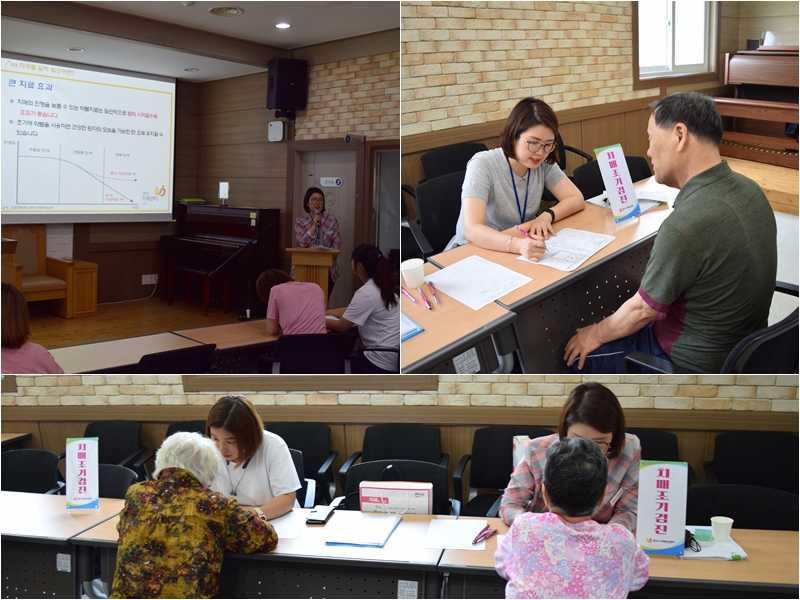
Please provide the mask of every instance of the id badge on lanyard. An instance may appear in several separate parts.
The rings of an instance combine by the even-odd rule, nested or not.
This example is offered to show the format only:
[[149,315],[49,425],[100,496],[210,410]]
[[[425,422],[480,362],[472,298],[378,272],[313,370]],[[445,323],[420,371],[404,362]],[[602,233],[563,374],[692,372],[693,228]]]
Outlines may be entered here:
[[511,177],[512,187],[514,191],[520,220],[520,224],[524,223],[527,212],[527,206],[529,189],[530,169],[527,170],[526,183],[526,191],[525,195],[524,206],[520,207],[519,197],[516,186],[513,169],[510,164],[510,160],[507,158]]

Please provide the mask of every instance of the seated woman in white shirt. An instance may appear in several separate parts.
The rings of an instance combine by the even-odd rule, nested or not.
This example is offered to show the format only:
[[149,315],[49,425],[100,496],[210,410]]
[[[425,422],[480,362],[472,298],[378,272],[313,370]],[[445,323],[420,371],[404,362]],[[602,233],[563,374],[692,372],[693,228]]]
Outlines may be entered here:
[[[338,320],[326,319],[326,325],[329,330],[343,332],[355,325],[359,327],[359,335],[365,348],[375,347],[390,348],[400,348],[399,298],[395,292],[395,279],[390,264],[377,247],[367,244],[362,244],[351,253],[351,267],[354,274],[364,283],[355,293],[348,307],[328,310],[326,314],[336,316]],[[354,372],[378,374],[399,372],[399,353],[389,352],[371,352],[367,350],[364,354],[364,360],[353,368]]]
[[221,455],[219,471],[209,487],[213,490],[238,500],[239,504],[254,511],[257,515],[272,519],[287,513],[295,506],[296,492],[301,486],[288,447],[282,438],[265,430],[262,422],[251,402],[242,396],[231,395],[220,398],[209,412],[206,425],[206,433],[215,443]]

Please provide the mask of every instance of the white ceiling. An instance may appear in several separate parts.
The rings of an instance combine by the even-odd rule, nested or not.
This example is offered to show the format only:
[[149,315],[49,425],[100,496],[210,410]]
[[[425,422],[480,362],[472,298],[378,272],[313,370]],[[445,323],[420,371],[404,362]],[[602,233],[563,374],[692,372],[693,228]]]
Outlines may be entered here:
[[[187,8],[179,1],[146,1],[82,2],[89,5],[268,45],[285,50],[397,28],[400,24],[400,5],[398,1],[300,2],[223,0],[219,2],[195,2]],[[200,56],[158,46],[48,25],[3,17],[0,41],[2,51],[140,72],[146,64],[148,73],[192,81],[210,81],[264,71],[265,68]],[[233,5],[244,9],[244,13],[236,17],[219,17],[208,13],[209,8]],[[293,26],[288,29],[278,29],[273,25],[284,20]],[[68,52],[69,47],[84,48],[80,53]],[[185,68],[198,68],[199,72],[187,73]]]

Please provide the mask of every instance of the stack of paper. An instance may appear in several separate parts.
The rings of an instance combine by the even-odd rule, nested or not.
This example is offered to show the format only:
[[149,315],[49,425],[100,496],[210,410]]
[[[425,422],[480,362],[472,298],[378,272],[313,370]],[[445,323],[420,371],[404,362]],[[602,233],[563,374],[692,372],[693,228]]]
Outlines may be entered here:
[[[687,548],[682,558],[687,559],[729,560],[739,560],[746,559],[748,556],[741,546],[730,537],[728,540],[723,542],[717,541],[706,542],[706,541],[699,542],[701,550],[699,552],[695,552]],[[696,526],[688,526],[685,528],[694,533]]]

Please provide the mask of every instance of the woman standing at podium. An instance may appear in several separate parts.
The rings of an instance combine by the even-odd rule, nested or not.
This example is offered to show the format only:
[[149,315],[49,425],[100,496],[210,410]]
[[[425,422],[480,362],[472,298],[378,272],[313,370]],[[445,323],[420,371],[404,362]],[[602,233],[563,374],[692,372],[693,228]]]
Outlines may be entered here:
[[[325,208],[324,193],[319,188],[311,187],[305,193],[303,204],[304,211],[308,214],[295,219],[295,236],[300,248],[311,248],[319,246],[330,249],[339,250],[341,246],[341,237],[338,222],[333,215],[325,214]],[[339,269],[335,256],[329,271],[328,291],[329,298],[335,282],[339,276]]]

